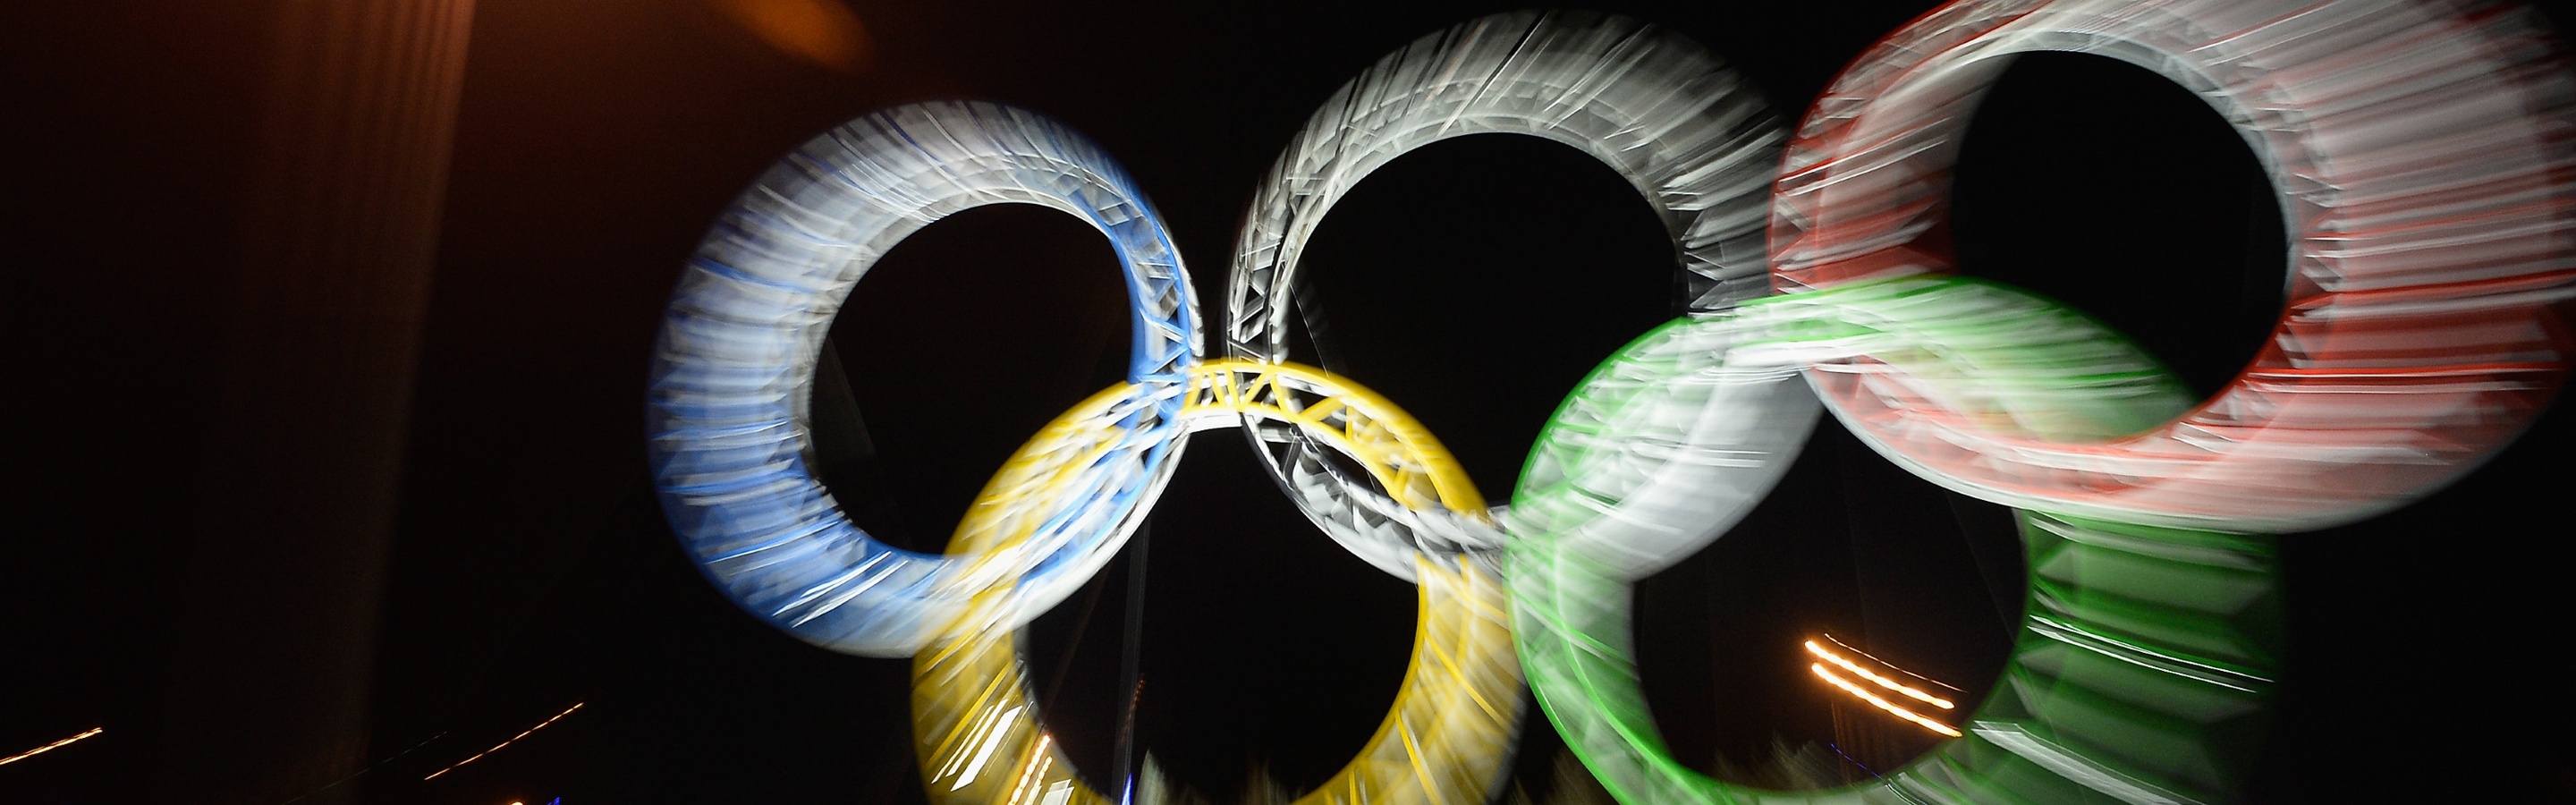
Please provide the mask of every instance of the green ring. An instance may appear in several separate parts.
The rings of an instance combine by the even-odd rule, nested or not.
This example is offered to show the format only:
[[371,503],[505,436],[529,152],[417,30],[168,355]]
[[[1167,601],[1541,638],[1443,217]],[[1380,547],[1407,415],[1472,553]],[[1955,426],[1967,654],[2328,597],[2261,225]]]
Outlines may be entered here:
[[[1637,676],[1632,643],[1629,583],[1611,563],[1584,554],[1559,536],[1571,523],[1559,519],[1550,529],[1514,529],[1510,563],[1519,654],[1537,701],[1572,750],[1615,797],[1627,805],[1730,803],[2102,802],[2171,803],[2227,799],[2250,768],[2265,729],[2284,632],[2277,555],[2272,537],[2128,524],[2020,509],[2017,514],[2031,572],[2020,635],[1996,688],[1959,728],[1964,733],[1878,780],[1828,790],[1769,791],[1712,779],[1675,760],[1656,731]],[[1733,316],[1773,316],[1782,326],[1781,346],[1853,334],[1816,325],[1807,311],[1893,298],[1975,294],[1991,304],[2001,286],[1964,280],[1915,278],[1890,286],[1847,288],[1767,299]],[[1586,379],[1533,446],[1533,465],[1564,431],[1583,427],[1596,440],[1602,423],[1568,421],[1575,398],[1604,393],[1593,380],[1648,372],[1624,349]],[[2025,327],[2035,317],[2120,339],[2116,332],[2051,301],[2001,287],[2013,314],[1988,319],[2003,330]],[[2015,370],[2102,371],[2103,342],[2077,340],[2089,355],[2044,355],[2050,348],[2010,347],[2010,354],[1978,354]],[[1562,511],[1573,484],[1560,481],[1517,489],[1512,511]],[[2075,413],[2110,428],[2134,422],[2141,406],[2188,405],[2172,395],[2149,395],[2146,402]],[[2110,361],[2121,372],[2161,375],[2163,369],[2121,340],[2132,361]]]

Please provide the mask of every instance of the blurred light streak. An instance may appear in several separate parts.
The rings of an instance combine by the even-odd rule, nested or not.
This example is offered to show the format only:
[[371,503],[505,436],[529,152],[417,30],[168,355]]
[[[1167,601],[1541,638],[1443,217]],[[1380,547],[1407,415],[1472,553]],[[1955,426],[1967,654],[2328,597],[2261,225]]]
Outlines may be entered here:
[[102,733],[104,727],[95,727],[86,731],[15,755],[0,759],[1,766],[47,752]]
[[455,769],[486,756],[522,739],[586,705],[586,701],[577,703],[532,727],[493,747],[423,778],[424,781],[435,779]]
[[1919,715],[1886,700],[1830,672],[1821,663],[1811,663],[1811,670],[1827,682],[1893,715],[1949,737],[1961,737],[1962,733],[1946,725]]
[[1052,743],[1052,735],[1041,733],[1036,747],[1030,754],[1030,761],[1026,765],[1007,802],[1016,805],[1025,794],[1032,779],[1036,778],[1051,762],[1052,758],[1047,752]]
[[863,72],[872,54],[873,45],[862,22],[849,8],[835,0],[709,0],[711,4],[775,50],[811,64],[850,73]]
[[951,787],[952,791],[961,789],[975,780],[981,769],[990,759],[1008,733],[1002,726],[1009,724],[1026,708],[1013,707],[986,721],[984,739],[973,758],[959,775],[958,779]]
[[1964,693],[1965,691],[1927,676],[1910,671],[1835,638],[1829,633],[1820,632],[1819,636],[1843,650],[1867,659],[1879,665],[1911,677],[1951,691]]
[[1943,709],[1954,709],[1953,702],[1879,675],[1822,648],[1811,640],[1804,643],[1805,648],[1810,652],[1881,687]]
[[442,731],[406,749],[384,758],[356,772],[317,789],[280,804],[290,805],[331,789],[371,772],[394,760],[409,754],[445,736],[448,732]]
[[2185,805],[2195,802],[2157,789],[2108,767],[2056,746],[2014,725],[1996,722],[1978,722],[1972,727],[1980,736],[2000,747],[2077,783],[2134,805]]
[[2259,685],[2274,682],[2269,677],[2199,661],[2134,642],[2114,639],[2053,618],[2031,615],[2026,620],[2031,633],[2119,661],[2211,685],[2243,692],[2256,692]]

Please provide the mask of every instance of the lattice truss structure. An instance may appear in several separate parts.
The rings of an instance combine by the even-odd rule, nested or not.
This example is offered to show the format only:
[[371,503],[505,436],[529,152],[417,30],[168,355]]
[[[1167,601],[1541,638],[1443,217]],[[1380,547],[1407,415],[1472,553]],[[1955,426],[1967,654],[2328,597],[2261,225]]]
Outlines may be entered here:
[[[1383,802],[1484,802],[1502,780],[1521,719],[1520,666],[1511,649],[1509,599],[1496,550],[1414,555],[1403,573],[1419,587],[1416,646],[1392,709],[1357,757],[1300,803],[1341,805]],[[998,626],[1016,606],[1006,586],[985,593],[992,615],[971,614],[915,657],[914,722],[923,776],[936,800],[960,802],[1108,803],[1118,798],[1085,784],[1042,725],[1015,634]],[[1484,517],[1483,502],[1444,448],[1408,414],[1366,389],[1312,367],[1224,360],[1202,364],[1194,374],[1183,420],[1193,430],[1249,424],[1295,427],[1395,490],[1403,490],[1410,514],[1472,523]],[[1052,445],[1115,440],[1114,396],[1135,387],[1122,385],[1054,422],[1023,450],[1048,451]],[[979,522],[984,517],[1007,517],[1020,490],[996,484],[975,504],[948,551],[955,556],[994,556],[1013,532]]]

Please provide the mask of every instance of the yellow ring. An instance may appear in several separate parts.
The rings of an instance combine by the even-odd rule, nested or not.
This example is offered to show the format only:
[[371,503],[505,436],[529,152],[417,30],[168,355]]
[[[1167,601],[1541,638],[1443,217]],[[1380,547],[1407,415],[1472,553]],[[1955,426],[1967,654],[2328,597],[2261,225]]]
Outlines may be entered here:
[[[1417,556],[1418,618],[1415,647],[1393,708],[1358,756],[1297,805],[1481,805],[1500,781],[1521,713],[1521,674],[1510,631],[1509,592],[1494,565],[1473,556],[1453,563]],[[1040,723],[1013,632],[995,628],[1015,588],[1006,577],[978,592],[967,616],[932,640],[915,658],[913,719],[923,778],[932,800],[943,805],[1108,805],[1112,799],[1084,785]],[[1458,465],[1421,424],[1383,398],[1344,378],[1301,365],[1219,360],[1194,369],[1183,419],[1246,416],[1293,425],[1359,463],[1396,499],[1416,510],[1442,509],[1470,519],[1485,519],[1483,501]],[[994,559],[1021,543],[1031,526],[1020,513],[1042,509],[1027,503],[1074,491],[1088,456],[1120,437],[1112,413],[1145,389],[1121,384],[1084,401],[1040,431],[989,482],[948,546],[952,555],[976,555],[990,566],[1014,566]]]

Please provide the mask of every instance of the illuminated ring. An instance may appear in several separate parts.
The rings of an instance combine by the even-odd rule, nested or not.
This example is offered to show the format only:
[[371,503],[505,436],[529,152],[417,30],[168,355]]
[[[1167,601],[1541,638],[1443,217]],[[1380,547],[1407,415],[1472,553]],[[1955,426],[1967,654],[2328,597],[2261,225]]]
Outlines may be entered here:
[[[1199,347],[1195,306],[1182,264],[1159,219],[1125,172],[1093,144],[1063,126],[1024,110],[982,103],[932,103],[899,107],[852,121],[808,142],[773,166],[724,213],[684,270],[657,341],[647,412],[649,453],[664,511],[687,550],[713,582],[742,608],[810,643],[856,655],[907,656],[962,613],[971,596],[996,583],[1014,583],[1021,609],[1002,616],[1023,623],[1072,591],[1115,551],[1175,465],[1183,437],[1178,415]],[[1112,413],[1122,424],[1121,439],[1088,454],[1074,493],[1027,499],[1035,509],[1004,518],[1029,525],[1004,552],[969,558],[906,552],[872,538],[847,519],[811,472],[806,407],[822,340],[851,287],[898,241],[935,220],[962,210],[997,203],[1033,203],[1071,213],[1108,235],[1124,272],[1135,335],[1127,378],[1143,390]]]
[[[1445,565],[1417,555],[1413,574],[1420,588],[1415,650],[1392,710],[1360,755],[1299,805],[1487,803],[1505,775],[1520,719],[1520,667],[1512,651],[1508,593],[1489,553]],[[1005,584],[985,591],[975,614],[935,638],[915,659],[913,719],[923,779],[934,802],[1021,805],[1103,805],[1115,801],[1086,786],[1040,723],[1014,633],[990,627],[1017,606]],[[1247,418],[1310,431],[1394,489],[1424,489],[1436,498],[1412,503],[1481,518],[1484,503],[1439,443],[1401,410],[1348,381],[1308,367],[1221,360],[1199,367],[1183,418],[1190,429],[1232,427]],[[987,487],[949,547],[951,554],[981,555],[1006,547],[1007,529],[982,520],[986,513],[1025,509],[1012,500],[1032,480],[1013,473],[1034,455],[1024,451]],[[1126,385],[1107,390],[1052,423],[1027,448],[1043,455],[1054,444],[1119,438],[1112,419],[1101,414],[1142,393],[1138,386]],[[1278,388],[1333,401],[1319,407],[1287,405]]]
[[1832,289],[1952,270],[1941,226],[1958,135],[1978,97],[2022,51],[2074,51],[2106,56],[2148,69],[2202,96],[2245,137],[2278,193],[2293,247],[2288,307],[2265,348],[2229,386],[2195,408],[2185,404],[2134,431],[2081,440],[2055,438],[1997,414],[1971,380],[1984,337],[1966,318],[1978,305],[1856,310],[1819,298],[1820,320],[1882,328],[1884,351],[1840,355],[1808,372],[1827,408],[1882,454],[1945,487],[1994,502],[2118,521],[2242,531],[2304,531],[2360,520],[2402,505],[2466,473],[2517,434],[2557,391],[2576,343],[2564,317],[2576,284],[2566,113],[2576,95],[2535,12],[2476,4],[2374,0],[2189,0],[2165,2],[1962,0],[1943,7],[1889,36],[1839,75],[1792,140],[1776,190],[1771,239],[1776,287],[1784,291]]
[[[1532,496],[1552,494],[1548,473],[1527,472],[1511,510],[1511,579],[1520,655],[1536,698],[1573,752],[1624,803],[1780,802],[2186,802],[2226,796],[2249,767],[2263,727],[2282,631],[2272,543],[2264,537],[2123,524],[2025,511],[2018,514],[2032,575],[2021,637],[1993,694],[1965,720],[1928,719],[1957,738],[1873,782],[1829,791],[1764,791],[1708,778],[1674,759],[1653,725],[1637,676],[1631,633],[1631,566],[1578,531],[1552,531],[1530,517]],[[1579,389],[1534,447],[1533,468],[1572,431],[1600,427],[1576,400],[1618,392],[1601,379],[1663,373],[1651,358],[1682,353],[1759,378],[1760,367],[1780,365],[1771,339],[1818,339],[1802,307],[1829,290],[1749,302],[1731,317],[1669,325],[1615,356]],[[2112,345],[2057,358],[2102,366],[2100,351],[2139,354],[2115,333],[2061,306],[2002,287],[1948,278],[1921,295],[1957,294],[1979,299],[2014,326],[1995,327],[1999,338],[2054,332]],[[1702,440],[1700,450],[1783,466],[1795,455],[1747,427],[1731,452],[1722,440]],[[2045,388],[2000,398],[2007,412],[2045,413],[2063,406]],[[1722,352],[1672,352],[1657,342],[1692,337],[1723,341]],[[1769,486],[1721,490],[1739,517]],[[1854,672],[1816,665],[1865,693]],[[1881,688],[1882,698],[1929,709]],[[1764,479],[1753,470],[1738,470],[1740,479]],[[1756,406],[1731,418],[1755,420]]]
[[[1326,101],[1286,149],[1250,205],[1229,282],[1228,355],[1275,362],[1286,360],[1290,290],[1306,240],[1337,201],[1377,168],[1409,151],[1446,138],[1493,132],[1529,134],[1573,146],[1610,166],[1641,191],[1674,240],[1692,312],[1718,311],[1765,292],[1762,191],[1770,181],[1784,132],[1757,95],[1698,44],[1633,19],[1587,13],[1521,12],[1480,18],[1420,39],[1381,60]],[[1410,577],[1412,553],[1446,554],[1499,547],[1500,535],[1453,518],[1423,515],[1333,465],[1326,449],[1287,430],[1254,431],[1254,446],[1312,520],[1339,542],[1390,573]]]

